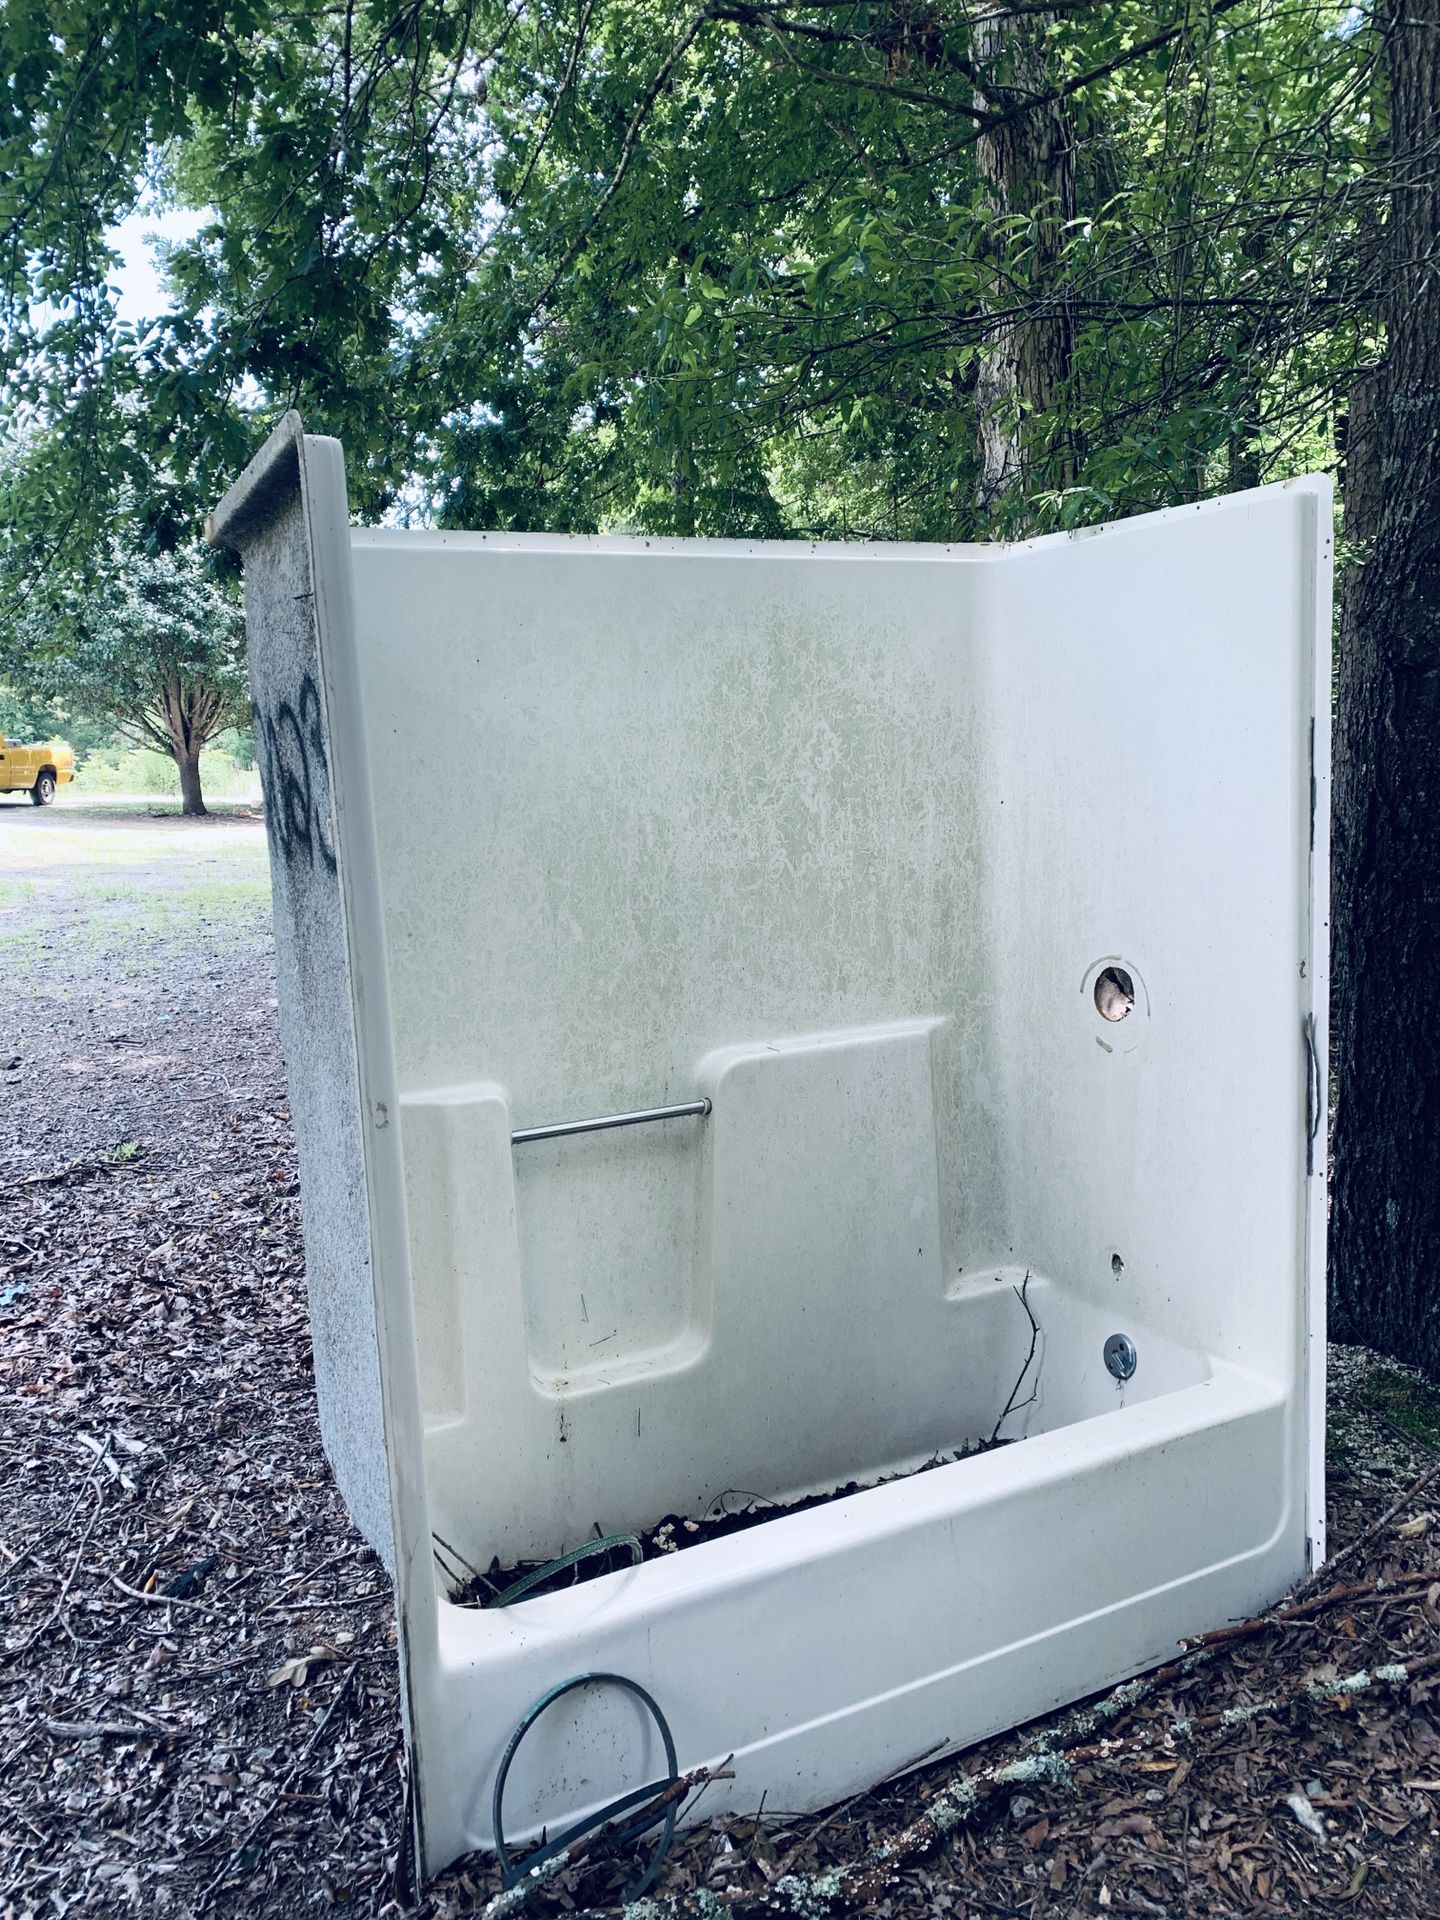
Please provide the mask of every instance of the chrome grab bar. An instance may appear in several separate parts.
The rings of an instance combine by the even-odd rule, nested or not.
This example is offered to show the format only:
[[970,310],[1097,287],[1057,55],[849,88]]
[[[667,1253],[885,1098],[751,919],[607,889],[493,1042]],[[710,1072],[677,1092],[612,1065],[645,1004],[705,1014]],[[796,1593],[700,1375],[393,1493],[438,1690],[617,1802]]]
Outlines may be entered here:
[[673,1105],[519,1129],[512,1132],[512,1146],[531,1142],[687,1117],[705,1117],[711,1113],[711,1101],[707,1097],[694,1101]]

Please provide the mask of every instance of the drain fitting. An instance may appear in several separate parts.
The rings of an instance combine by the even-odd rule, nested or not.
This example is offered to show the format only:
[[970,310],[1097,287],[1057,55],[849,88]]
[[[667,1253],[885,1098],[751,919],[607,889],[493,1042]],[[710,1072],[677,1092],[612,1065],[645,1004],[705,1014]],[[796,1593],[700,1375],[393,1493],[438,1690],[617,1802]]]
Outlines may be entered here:
[[1111,1375],[1122,1385],[1134,1375],[1138,1362],[1137,1350],[1132,1340],[1125,1333],[1114,1333],[1106,1339],[1103,1350],[1104,1364]]

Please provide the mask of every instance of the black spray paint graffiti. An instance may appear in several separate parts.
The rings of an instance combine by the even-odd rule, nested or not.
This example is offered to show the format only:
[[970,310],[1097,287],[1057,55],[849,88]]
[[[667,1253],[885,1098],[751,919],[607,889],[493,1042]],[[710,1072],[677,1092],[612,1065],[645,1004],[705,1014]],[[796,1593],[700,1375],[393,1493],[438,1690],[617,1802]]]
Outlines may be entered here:
[[319,694],[313,677],[307,672],[301,680],[297,702],[279,701],[266,714],[251,704],[266,812],[267,829],[273,853],[291,867],[302,859],[313,867],[318,854],[328,872],[335,873],[337,864],[329,832],[332,792]]

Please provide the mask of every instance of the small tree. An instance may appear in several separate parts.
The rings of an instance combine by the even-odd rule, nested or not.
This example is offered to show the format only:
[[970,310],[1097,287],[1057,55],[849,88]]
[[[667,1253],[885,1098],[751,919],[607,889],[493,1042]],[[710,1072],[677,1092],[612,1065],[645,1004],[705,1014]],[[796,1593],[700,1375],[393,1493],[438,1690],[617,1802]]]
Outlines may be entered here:
[[10,636],[10,675],[27,692],[62,702],[71,711],[107,716],[132,744],[153,747],[173,758],[179,771],[183,814],[205,814],[199,767],[200,752],[219,732],[248,718],[243,615],[237,596],[216,572],[214,562],[198,544],[161,552],[146,552],[133,534],[112,534],[84,576],[41,592]]

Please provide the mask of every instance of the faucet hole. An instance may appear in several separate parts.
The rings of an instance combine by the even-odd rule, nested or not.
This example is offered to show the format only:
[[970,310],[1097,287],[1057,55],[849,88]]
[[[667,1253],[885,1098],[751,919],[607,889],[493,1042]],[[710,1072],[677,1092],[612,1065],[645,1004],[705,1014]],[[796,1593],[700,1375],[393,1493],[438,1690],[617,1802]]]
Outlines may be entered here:
[[1094,1000],[1097,1010],[1106,1021],[1114,1023],[1124,1020],[1130,1013],[1135,1003],[1135,990],[1133,978],[1125,969],[1108,965],[1097,977],[1094,989]]

